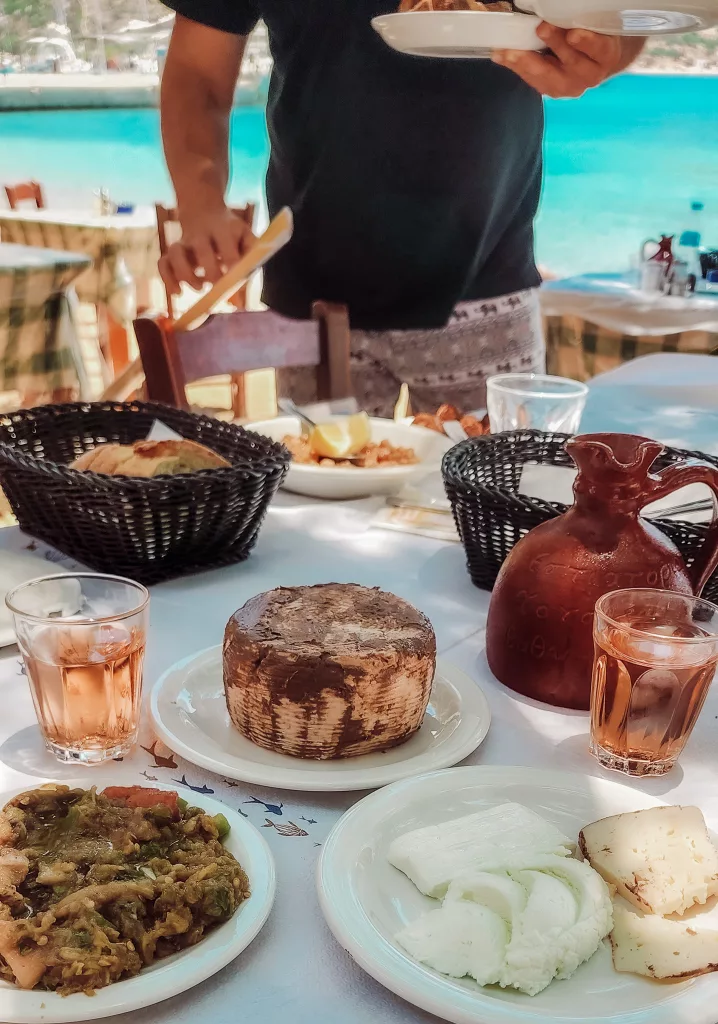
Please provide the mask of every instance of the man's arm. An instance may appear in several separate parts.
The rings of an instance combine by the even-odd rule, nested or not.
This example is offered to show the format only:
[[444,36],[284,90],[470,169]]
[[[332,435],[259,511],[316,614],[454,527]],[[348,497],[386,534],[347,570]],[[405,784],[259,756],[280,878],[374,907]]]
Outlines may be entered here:
[[225,198],[229,174],[229,124],[235,89],[247,38],[201,25],[178,14],[167,55],[161,88],[161,115],[164,150],[177,198],[178,213],[182,229],[182,240],[172,246],[160,262],[161,276],[173,293],[178,293],[182,280],[199,289],[206,280],[216,281],[224,270],[236,262],[251,234],[245,224],[227,208]]
[[544,23],[536,31],[551,53],[547,54],[513,50],[495,52],[493,61],[512,70],[543,95],[556,98],[581,96],[586,90],[625,70],[638,56],[643,48],[645,40],[637,37],[618,37],[603,35],[581,29],[567,31]]

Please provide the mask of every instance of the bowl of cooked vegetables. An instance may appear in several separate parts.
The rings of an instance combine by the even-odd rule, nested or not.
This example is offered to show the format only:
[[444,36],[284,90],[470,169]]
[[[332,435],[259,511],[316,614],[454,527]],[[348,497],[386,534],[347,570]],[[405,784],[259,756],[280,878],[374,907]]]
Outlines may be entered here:
[[203,795],[197,807],[166,787],[112,786],[102,788],[51,783],[2,798],[4,805],[0,815],[0,994],[4,1022],[83,1021],[141,1008],[188,989],[223,968],[251,942],[267,919],[274,898],[275,878],[272,856],[260,834],[236,812]]

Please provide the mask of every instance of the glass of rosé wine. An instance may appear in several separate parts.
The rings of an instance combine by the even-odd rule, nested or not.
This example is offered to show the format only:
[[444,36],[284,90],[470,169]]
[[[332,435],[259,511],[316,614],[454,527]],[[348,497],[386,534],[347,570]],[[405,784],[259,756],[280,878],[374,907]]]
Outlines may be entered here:
[[718,607],[700,598],[665,590],[631,589],[607,593],[596,602],[594,625],[594,660],[591,701],[591,751],[603,766],[636,776],[663,775],[674,766],[688,739],[700,713],[718,665]]
[[7,595],[6,603],[13,617],[18,645],[23,658],[40,729],[47,747],[60,761],[95,765],[127,754],[136,742],[140,715],[144,656],[149,614],[149,594],[144,586],[125,578],[93,573],[74,573],[36,579],[19,586]]

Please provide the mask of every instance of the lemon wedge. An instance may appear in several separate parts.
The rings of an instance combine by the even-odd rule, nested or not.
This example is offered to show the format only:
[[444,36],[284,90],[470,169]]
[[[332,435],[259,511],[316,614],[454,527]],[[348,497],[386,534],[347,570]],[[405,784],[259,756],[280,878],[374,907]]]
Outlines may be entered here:
[[347,431],[351,440],[351,454],[356,454],[368,444],[371,440],[371,427],[369,418],[366,412],[362,412],[349,416],[346,423]]
[[365,412],[351,415],[346,419],[317,425],[311,432],[309,439],[312,450],[321,457],[336,459],[341,459],[357,453],[368,444],[371,438],[371,428],[369,418]]
[[317,425],[312,431],[309,437],[309,442],[312,450],[318,455],[322,457],[337,459],[350,454],[351,440],[347,431],[338,423],[326,423]]

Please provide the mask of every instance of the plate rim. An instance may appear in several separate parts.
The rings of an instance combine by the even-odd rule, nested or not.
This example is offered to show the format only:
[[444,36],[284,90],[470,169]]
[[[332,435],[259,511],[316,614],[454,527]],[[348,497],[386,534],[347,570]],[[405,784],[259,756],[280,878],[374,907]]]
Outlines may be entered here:
[[423,16],[427,14],[440,15],[444,18],[471,17],[490,15],[494,17],[510,18],[525,20],[529,19],[538,24],[542,19],[537,15],[524,11],[486,11],[464,10],[429,11],[393,11],[377,15],[371,19],[372,26],[381,25],[388,21],[400,18],[404,19],[408,16]]
[[[646,35],[652,38],[659,38],[692,31],[703,32],[718,25],[718,13],[712,14],[707,4],[686,3],[676,2],[672,7],[650,6],[641,6],[641,0],[631,6],[627,0],[625,11],[652,14],[680,14],[693,18],[698,24],[692,27],[679,28],[675,26],[669,26],[650,31],[629,30],[619,33],[620,37],[631,38]],[[393,11],[378,15],[371,19],[372,26],[384,39],[384,28],[399,24],[396,19],[401,18],[425,16],[431,13],[435,18],[454,19],[458,25],[462,16],[466,24],[471,24],[467,19],[478,15],[511,16],[533,20],[537,25],[543,20],[541,16],[527,11],[460,11]],[[558,19],[564,27],[587,28],[600,34],[615,34],[615,28],[598,28],[586,23],[587,18],[596,11],[572,13]],[[450,50],[451,46],[437,39],[436,48]],[[620,13],[609,9],[604,14]],[[546,14],[546,18],[550,18],[551,14]],[[651,0],[645,0],[646,5]]]
[[[433,57],[439,59],[487,59],[497,46],[510,47],[527,52],[539,52],[545,45],[535,33],[542,19],[533,14],[516,11],[465,11],[411,11],[403,12],[395,11],[375,16],[371,21],[372,27],[387,45],[399,52],[420,57]],[[508,26],[513,25],[513,29],[521,35],[519,39],[486,39],[487,32],[491,34],[491,24],[495,31],[498,25],[506,32]],[[426,25],[431,17],[435,20],[438,31],[430,33],[431,38],[423,42],[418,41],[423,34],[417,27]],[[447,32],[451,27],[451,37],[446,39],[440,30],[442,24]],[[455,35],[461,29],[462,43],[460,48]],[[468,20],[480,16],[491,20],[480,22]],[[533,37],[529,46],[523,37],[528,37],[530,33]],[[469,33],[468,43],[463,37],[468,29]]]
[[[485,998],[477,998],[475,1008],[447,1007],[439,986],[438,997],[425,990],[425,979],[441,980],[441,976],[429,972],[381,935],[350,889],[344,871],[342,889],[352,895],[339,907],[326,881],[328,868],[342,834],[355,817],[365,814],[367,805],[375,812],[381,812],[382,805],[391,803],[398,792],[420,787],[428,780],[444,778],[447,788],[459,775],[476,777],[476,786],[526,782],[576,792],[581,784],[589,781],[603,788],[617,788],[630,791],[647,807],[665,805],[663,799],[614,780],[578,772],[518,766],[480,765],[446,769],[399,782],[370,794],[352,806],[332,828],[320,852],[315,875],[319,905],[328,927],[337,941],[366,973],[383,986],[411,1004],[455,1024],[625,1024],[628,1018],[623,1012],[600,1016],[555,1016],[495,1000],[493,1005]],[[694,1024],[714,1024],[714,1011],[704,1009],[710,994],[700,993],[700,986],[693,985],[682,993],[680,1012]],[[677,1024],[676,1003],[674,999],[646,1010],[631,1011],[631,1024]],[[391,966],[385,965],[387,951],[391,957],[406,960],[410,971],[397,976]],[[713,987],[718,986],[718,974],[692,980],[699,982],[713,978]],[[367,924],[375,940],[367,946],[365,933]],[[354,916],[348,909],[351,903],[357,904]],[[706,1016],[699,1016],[702,1008]]]
[[[251,872],[242,864],[250,878],[251,896],[230,919],[212,932],[209,938],[225,929],[229,938],[208,962],[207,955],[191,957],[194,951],[201,950],[204,940],[161,963],[158,970],[148,971],[98,990],[92,999],[80,993],[64,997],[40,990],[19,990],[4,982],[0,983],[0,1013],[4,1024],[75,1024],[137,1011],[161,1003],[203,983],[230,964],[253,942],[268,920],[276,898],[277,875],[274,857],[268,844],[259,831],[230,806],[213,795],[200,794],[196,804],[213,813],[223,813],[228,818],[232,832],[245,849],[247,858],[253,866]],[[39,780],[0,792],[0,806],[16,795],[49,783],[87,789],[93,784],[89,775],[81,778]],[[19,1003],[24,995],[33,1006],[15,1008],[2,994],[12,991]],[[98,787],[112,785],[112,774],[108,771],[96,777]],[[178,788],[159,780],[146,787],[178,792]],[[119,774],[117,784],[141,785]],[[133,984],[138,990],[123,999],[122,991]],[[242,927],[242,909],[245,905],[251,911]],[[53,998],[59,1001],[57,1013],[48,1004]],[[164,968],[164,976],[160,983],[158,972]],[[102,1007],[103,995],[108,1004]],[[259,879],[256,892],[254,879]],[[233,927],[234,935],[228,934]]]
[[[248,770],[229,769],[203,754],[196,752],[172,732],[163,720],[158,706],[161,692],[175,673],[188,670],[193,662],[221,654],[222,644],[214,645],[181,659],[162,673],[153,686],[150,695],[150,712],[153,725],[160,739],[184,759],[220,776],[255,785],[296,792],[352,792],[383,787],[426,774],[420,765],[413,769],[405,767],[424,755],[373,768],[342,772],[327,782],[326,777],[329,772],[309,772],[299,767],[293,772],[286,766],[257,765],[256,769],[251,768],[252,762],[246,762]],[[491,709],[484,691],[467,673],[442,658],[437,658],[436,674],[441,676],[458,692],[463,702],[467,691],[476,702],[475,724],[455,752],[448,754],[445,763],[432,765],[432,770],[443,770],[456,764],[474,752],[486,738],[491,724]],[[373,774],[367,782],[368,773]]]

